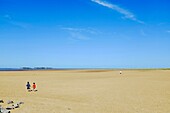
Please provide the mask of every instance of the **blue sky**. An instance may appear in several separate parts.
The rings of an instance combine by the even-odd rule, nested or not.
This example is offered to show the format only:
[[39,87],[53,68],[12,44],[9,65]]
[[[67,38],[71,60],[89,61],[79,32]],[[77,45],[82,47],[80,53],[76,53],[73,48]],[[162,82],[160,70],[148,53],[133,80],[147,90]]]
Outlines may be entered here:
[[70,0],[0,0],[0,67],[19,67],[28,66],[32,67],[41,66],[64,68],[155,68],[170,67],[170,11],[170,0],[130,0],[132,1],[124,0],[74,0],[74,2]]

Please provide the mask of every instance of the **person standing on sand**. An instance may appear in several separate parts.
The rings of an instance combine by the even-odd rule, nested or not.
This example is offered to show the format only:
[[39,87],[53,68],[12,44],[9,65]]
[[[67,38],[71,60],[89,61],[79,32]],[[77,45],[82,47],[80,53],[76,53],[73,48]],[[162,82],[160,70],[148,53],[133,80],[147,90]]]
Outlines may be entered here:
[[122,74],[122,71],[120,71],[119,74]]
[[26,86],[28,91],[29,91],[31,86],[29,82],[27,82]]
[[33,83],[33,87],[32,85],[34,92],[36,88],[36,84],[34,83]]

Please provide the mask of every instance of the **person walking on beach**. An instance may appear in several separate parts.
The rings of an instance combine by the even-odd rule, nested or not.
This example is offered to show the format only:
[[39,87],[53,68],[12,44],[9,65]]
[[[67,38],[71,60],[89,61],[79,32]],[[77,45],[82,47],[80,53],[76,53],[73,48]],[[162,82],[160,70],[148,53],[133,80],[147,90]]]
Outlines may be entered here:
[[26,86],[28,91],[29,91],[31,86],[29,82],[27,82]]
[[36,84],[34,82],[32,87],[35,92],[36,90],[35,91],[36,88]]

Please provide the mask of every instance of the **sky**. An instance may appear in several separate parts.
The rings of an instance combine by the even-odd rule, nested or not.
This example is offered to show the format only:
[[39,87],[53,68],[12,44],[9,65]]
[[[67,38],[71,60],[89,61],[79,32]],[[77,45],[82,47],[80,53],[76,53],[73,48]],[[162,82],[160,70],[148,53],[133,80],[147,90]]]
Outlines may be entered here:
[[40,66],[60,68],[170,68],[170,1],[168,0],[93,0],[16,0],[0,0],[0,68],[13,67],[11,68],[26,67],[36,67]]

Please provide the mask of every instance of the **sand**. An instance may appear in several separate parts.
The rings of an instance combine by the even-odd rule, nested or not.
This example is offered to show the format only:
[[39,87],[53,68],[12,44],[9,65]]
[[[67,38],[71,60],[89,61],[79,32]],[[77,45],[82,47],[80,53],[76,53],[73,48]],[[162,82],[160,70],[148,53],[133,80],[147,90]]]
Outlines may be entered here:
[[[26,102],[18,109],[13,110],[12,113],[170,113],[170,70],[123,70],[121,75],[119,74],[119,70],[101,70],[97,71],[85,70],[65,70],[61,71],[18,71],[4,72],[0,72],[0,100],[3,99],[4,101],[11,100],[16,101],[21,101]],[[27,92],[25,85],[27,81],[36,83],[38,91],[36,92]]]

